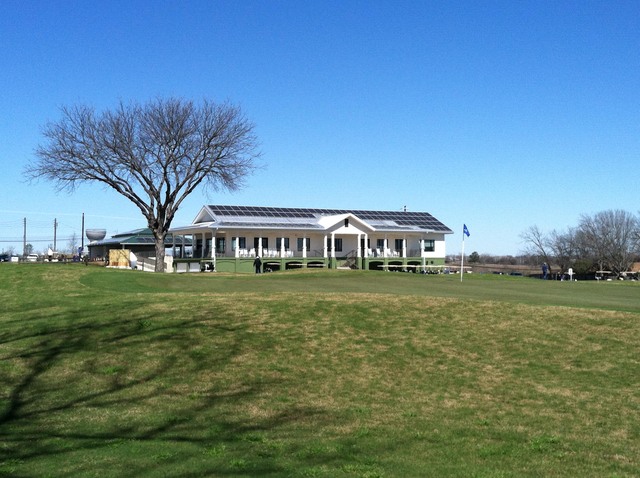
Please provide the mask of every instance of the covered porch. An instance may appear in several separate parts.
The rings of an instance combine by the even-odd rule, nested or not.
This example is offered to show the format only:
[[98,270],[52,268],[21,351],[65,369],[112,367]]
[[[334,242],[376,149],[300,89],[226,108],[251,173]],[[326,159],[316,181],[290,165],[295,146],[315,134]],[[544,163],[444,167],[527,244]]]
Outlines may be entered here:
[[382,233],[356,226],[352,223],[342,221],[341,226],[322,231],[309,231],[274,229],[269,230],[221,229],[212,224],[201,224],[172,229],[173,234],[185,242],[173,244],[174,272],[191,272],[213,270],[223,272],[252,272],[254,258],[260,255],[265,271],[274,271],[307,268],[339,268],[388,270],[390,264],[397,263],[415,267],[443,263],[444,257],[436,249],[436,239],[424,234],[414,234]]

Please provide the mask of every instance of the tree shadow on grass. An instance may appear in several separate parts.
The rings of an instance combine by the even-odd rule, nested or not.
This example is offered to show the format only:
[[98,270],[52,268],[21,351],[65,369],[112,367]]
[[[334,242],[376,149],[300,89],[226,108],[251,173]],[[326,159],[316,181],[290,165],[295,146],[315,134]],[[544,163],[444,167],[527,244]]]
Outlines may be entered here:
[[[235,362],[246,349],[249,338],[244,326],[221,320],[212,321],[203,317],[175,320],[159,319],[143,310],[135,310],[107,320],[96,320],[77,311],[44,317],[35,312],[31,327],[12,326],[0,335],[0,384],[4,392],[0,392],[0,473],[28,476],[51,474],[59,476],[80,476],[105,467],[103,476],[181,475],[186,476],[241,474],[248,466],[247,456],[259,449],[264,452],[263,459],[251,463],[251,475],[278,473],[280,468],[276,455],[281,452],[276,445],[265,446],[264,433],[295,425],[297,421],[321,420],[324,411],[311,407],[290,406],[255,414],[261,396],[272,387],[280,385],[278,378],[249,374],[234,377]],[[209,309],[206,315],[222,317],[224,312]]]

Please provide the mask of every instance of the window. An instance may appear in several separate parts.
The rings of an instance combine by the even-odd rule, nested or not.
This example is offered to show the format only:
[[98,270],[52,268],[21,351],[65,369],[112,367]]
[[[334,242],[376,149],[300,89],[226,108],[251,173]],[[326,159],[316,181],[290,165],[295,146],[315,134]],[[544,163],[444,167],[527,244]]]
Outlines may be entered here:
[[424,252],[434,252],[435,250],[435,240],[424,240]]
[[[246,249],[246,237],[239,237],[238,240],[238,248],[241,249]],[[236,237],[233,237],[232,240],[232,250],[235,250],[236,248]]]
[[345,218],[344,221],[344,227],[349,227],[349,218]]
[[[260,238],[256,237],[254,237],[254,247],[259,254],[261,254],[261,251],[259,251],[259,244]],[[264,249],[268,248],[268,238],[264,237],[262,239],[262,248]]]
[[397,251],[401,251],[403,248],[403,243],[404,243],[403,239],[395,239],[395,250]]
[[378,249],[383,250],[385,246],[385,240],[383,239],[377,239],[376,246]]
[[216,253],[225,253],[226,247],[226,238],[224,237],[216,237],[216,242],[215,240],[216,246]]
[[335,252],[342,252],[342,238],[335,238],[334,242],[335,246]]
[[303,249],[304,244],[306,241],[306,250],[309,251],[310,251],[310,238],[297,238],[297,250],[301,252]]
[[[282,248],[282,240],[283,238],[276,238],[276,248],[279,252]],[[284,238],[284,247],[285,250],[289,250],[289,244],[290,246],[289,239],[290,238]]]

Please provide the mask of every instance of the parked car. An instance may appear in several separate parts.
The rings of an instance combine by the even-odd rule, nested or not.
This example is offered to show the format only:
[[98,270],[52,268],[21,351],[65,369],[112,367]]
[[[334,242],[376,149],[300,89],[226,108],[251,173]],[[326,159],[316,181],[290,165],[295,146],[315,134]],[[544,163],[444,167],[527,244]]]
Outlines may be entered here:
[[0,254],[0,262],[9,262],[10,260],[10,255],[8,254]]
[[30,254],[26,257],[26,261],[31,262],[36,262],[39,260],[39,256],[36,254]]

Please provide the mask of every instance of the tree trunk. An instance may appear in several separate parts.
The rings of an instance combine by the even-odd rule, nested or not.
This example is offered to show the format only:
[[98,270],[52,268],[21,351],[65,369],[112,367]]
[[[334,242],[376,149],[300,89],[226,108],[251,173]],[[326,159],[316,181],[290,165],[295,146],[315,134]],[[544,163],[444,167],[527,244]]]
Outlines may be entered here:
[[155,272],[165,272],[165,238],[166,234],[159,231],[154,230],[155,244],[155,253],[156,257],[155,268]]

